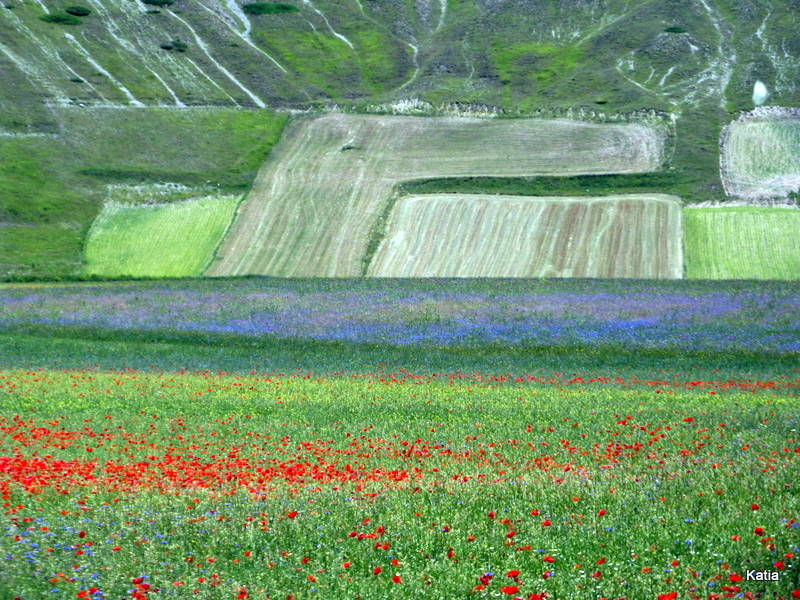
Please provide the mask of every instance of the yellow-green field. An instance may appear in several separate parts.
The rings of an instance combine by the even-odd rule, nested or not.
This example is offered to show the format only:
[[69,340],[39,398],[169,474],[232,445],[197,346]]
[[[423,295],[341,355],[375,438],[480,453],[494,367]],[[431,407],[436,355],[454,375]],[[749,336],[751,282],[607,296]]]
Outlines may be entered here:
[[469,195],[406,196],[398,201],[389,220],[387,233],[370,266],[368,275],[379,277],[613,277],[673,279],[681,278],[683,267],[681,241],[681,205],[679,197],[663,195],[635,195],[594,198]]
[[692,279],[774,279],[795,280],[800,278],[800,210],[786,208],[729,207],[725,208],[684,208],[684,221],[686,277]]
[[200,275],[211,260],[235,213],[240,198],[235,196],[201,198],[169,204],[136,206],[116,203],[108,203],[92,225],[85,248],[86,266],[85,272],[89,275],[152,277],[180,277]]

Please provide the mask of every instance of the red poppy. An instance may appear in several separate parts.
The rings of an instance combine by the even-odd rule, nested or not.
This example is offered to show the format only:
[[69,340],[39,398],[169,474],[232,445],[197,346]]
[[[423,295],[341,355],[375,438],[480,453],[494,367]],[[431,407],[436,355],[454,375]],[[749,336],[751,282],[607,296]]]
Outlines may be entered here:
[[606,509],[600,509],[597,514],[599,516],[604,516],[606,513],[607,512]]
[[373,571],[373,575],[377,575],[381,573],[382,569],[380,566],[376,566]]
[[754,533],[757,535],[764,535],[764,529],[761,527],[757,527],[754,529]]
[[500,591],[505,594],[511,595],[516,593],[520,590],[519,589],[516,585],[513,585],[509,586],[505,586],[501,587]]
[[298,514],[298,512],[296,511],[292,511],[287,514],[287,517],[291,519],[295,518]]
[[514,578],[519,576],[520,571],[515,569],[514,569],[507,572],[506,577],[510,578]]
[[540,524],[543,526],[549,526],[551,525],[551,521],[549,520],[545,520]]
[[751,506],[751,510],[756,511],[754,510],[759,510],[760,506],[756,503],[753,503]]
[[342,568],[344,568],[346,569],[350,567],[351,565],[352,564],[348,561],[347,561],[342,564]]
[[735,573],[731,573],[729,577],[729,580],[734,583],[742,581],[742,577],[739,574]]
[[392,581],[395,583],[401,583],[402,581],[400,576],[398,575],[396,575],[392,577]]

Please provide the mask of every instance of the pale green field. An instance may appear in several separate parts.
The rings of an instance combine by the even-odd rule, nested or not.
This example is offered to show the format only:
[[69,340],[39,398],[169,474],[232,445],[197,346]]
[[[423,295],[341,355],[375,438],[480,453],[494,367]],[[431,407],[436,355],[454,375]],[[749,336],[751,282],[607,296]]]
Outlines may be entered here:
[[199,276],[207,266],[233,218],[239,201],[239,196],[201,198],[170,204],[137,206],[115,203],[108,203],[93,224],[88,236],[85,251],[86,264],[85,273],[106,276],[171,277]]
[[731,123],[723,140],[721,168],[721,177],[728,195],[751,199],[785,197],[791,192],[800,189],[800,118],[788,113],[776,113],[775,118],[757,117]]
[[800,210],[786,208],[730,207],[726,208],[684,208],[684,249],[687,279],[771,279],[800,280]]

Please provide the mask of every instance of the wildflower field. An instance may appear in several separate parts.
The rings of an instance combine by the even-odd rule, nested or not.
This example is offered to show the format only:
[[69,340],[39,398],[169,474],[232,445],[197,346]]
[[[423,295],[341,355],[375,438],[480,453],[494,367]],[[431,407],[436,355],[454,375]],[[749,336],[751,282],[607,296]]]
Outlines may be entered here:
[[[800,597],[800,496],[797,492],[800,418],[796,289],[790,283],[420,281],[318,282],[249,279],[211,282],[189,281],[7,286],[0,292],[0,599],[307,599],[461,598],[654,600]],[[751,579],[762,571],[777,574],[777,581]]]
[[[746,382],[584,380],[564,374],[510,381],[476,374],[416,376],[407,372],[341,377],[230,375],[207,372],[184,373],[6,370],[0,376],[4,410],[0,425],[0,488],[3,498],[1,583],[5,598],[388,598],[683,598],[788,597],[797,588],[800,504],[797,493],[798,435],[797,380]],[[779,570],[778,582],[743,582],[746,570]]]

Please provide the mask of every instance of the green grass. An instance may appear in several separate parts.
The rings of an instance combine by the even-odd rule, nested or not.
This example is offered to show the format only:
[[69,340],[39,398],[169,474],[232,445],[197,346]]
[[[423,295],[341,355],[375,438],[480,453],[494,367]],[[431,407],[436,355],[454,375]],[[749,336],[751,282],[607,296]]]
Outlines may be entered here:
[[[50,137],[0,137],[0,220],[3,224],[1,272],[6,277],[61,277],[75,275],[81,270],[81,246],[91,224],[100,211],[104,200],[115,195],[106,188],[111,184],[179,183],[197,187],[210,186],[224,193],[241,193],[247,190],[268,153],[279,138],[288,116],[265,111],[208,108],[170,109],[163,108],[129,109],[71,107],[51,109],[58,123],[49,126]],[[157,201],[166,203],[174,198],[161,194]],[[178,190],[174,199],[185,197],[185,192]]]
[[800,239],[797,234],[800,229],[800,211],[791,209],[744,207],[722,208],[684,208],[684,229],[686,277],[694,279],[773,279],[800,280]]
[[279,138],[287,117],[267,111],[204,108],[182,109],[153,108],[116,110],[69,108],[62,111],[62,134],[74,149],[80,172],[99,178],[153,182],[173,181],[198,184],[208,182],[243,188],[248,187],[269,151]]
[[[730,574],[783,565],[780,583],[738,582],[742,590],[773,597],[796,588],[798,564],[783,555],[797,552],[797,533],[788,520],[799,512],[793,427],[800,415],[788,392],[688,391],[679,386],[514,384],[430,377],[396,383],[382,373],[359,378],[234,377],[211,373],[48,371],[0,371],[8,417],[0,417],[0,446],[16,452],[0,480],[8,503],[0,532],[5,550],[0,590],[24,597],[72,597],[92,585],[116,599],[143,582],[161,590],[157,597],[235,598],[306,597],[381,599],[391,597],[429,598],[502,597],[501,587],[516,584],[523,595],[547,593],[549,598],[641,598],[731,584]],[[88,475],[68,477],[70,469],[96,464]],[[481,592],[477,587],[485,573],[494,573]],[[36,465],[35,471],[18,468],[24,460]],[[519,570],[519,584],[506,574]]]
[[212,259],[215,251],[233,218],[239,202],[238,196],[195,199],[172,204],[149,206],[137,206],[110,204],[105,207],[92,226],[86,242],[86,274],[110,277],[121,276],[146,277],[188,277],[200,275]]
[[399,193],[411,195],[434,194],[440,193],[497,194],[532,196],[593,196],[650,192],[667,193],[679,182],[681,176],[670,172],[658,172],[656,173],[600,175],[522,177],[516,178],[498,178],[486,177],[430,179],[411,181],[398,186]]

